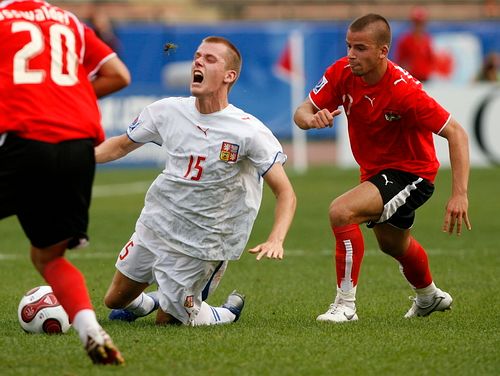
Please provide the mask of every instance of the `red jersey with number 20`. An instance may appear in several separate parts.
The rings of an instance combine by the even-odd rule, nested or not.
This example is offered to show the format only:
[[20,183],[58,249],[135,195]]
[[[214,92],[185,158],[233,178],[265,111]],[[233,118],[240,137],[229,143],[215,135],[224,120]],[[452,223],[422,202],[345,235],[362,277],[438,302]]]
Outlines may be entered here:
[[82,23],[72,14],[43,1],[31,0],[27,1],[11,0],[0,2],[0,37],[1,43],[0,66],[0,133],[15,132],[19,137],[52,143],[75,139],[90,138],[99,144],[104,138],[96,96],[89,80],[104,62],[116,54],[98,38],[93,31]]
[[382,79],[374,85],[368,85],[359,77],[354,75],[349,66],[347,58],[342,58],[329,67],[320,81],[310,93],[309,98],[317,109],[327,109],[332,111],[342,106],[347,117],[349,138],[353,155],[360,167],[362,182],[385,169],[396,169],[414,174],[433,182],[439,166],[433,142],[433,133],[439,134],[449,121],[451,115],[423,90],[421,83],[413,78],[408,72],[388,60],[388,68]]

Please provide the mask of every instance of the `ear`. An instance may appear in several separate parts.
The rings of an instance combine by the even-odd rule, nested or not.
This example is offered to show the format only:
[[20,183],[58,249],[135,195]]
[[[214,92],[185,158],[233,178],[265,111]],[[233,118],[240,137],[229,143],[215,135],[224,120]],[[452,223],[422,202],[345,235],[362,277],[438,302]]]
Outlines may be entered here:
[[224,82],[229,84],[235,82],[237,78],[237,74],[235,70],[227,70],[224,78]]
[[383,59],[388,57],[389,51],[389,46],[385,44],[381,47],[380,52],[380,58]]

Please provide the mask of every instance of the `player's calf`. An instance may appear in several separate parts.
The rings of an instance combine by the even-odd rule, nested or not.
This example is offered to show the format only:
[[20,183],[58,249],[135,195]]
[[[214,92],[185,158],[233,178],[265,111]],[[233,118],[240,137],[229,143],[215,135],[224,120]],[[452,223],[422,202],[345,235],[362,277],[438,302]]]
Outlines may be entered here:
[[155,292],[142,293],[127,306],[122,309],[113,309],[110,313],[108,317],[111,320],[117,320],[131,322],[135,321],[137,318],[146,316],[157,310],[159,307],[159,302],[158,291],[153,291]]

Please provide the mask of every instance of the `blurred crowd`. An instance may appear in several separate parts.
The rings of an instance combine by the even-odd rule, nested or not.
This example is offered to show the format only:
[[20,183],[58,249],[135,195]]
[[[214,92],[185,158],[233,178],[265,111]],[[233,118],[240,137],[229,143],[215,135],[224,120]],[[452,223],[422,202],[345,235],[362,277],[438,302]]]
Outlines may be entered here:
[[[450,56],[445,52],[440,52],[435,49],[432,36],[427,29],[429,17],[428,12],[422,7],[414,7],[409,16],[410,26],[409,30],[402,34],[397,41],[395,48],[395,62],[405,69],[422,82],[426,82],[435,74],[446,75],[451,69],[452,62]],[[475,81],[490,82],[498,82],[500,79],[500,54],[495,52],[491,52],[486,54],[480,70],[474,79]]]

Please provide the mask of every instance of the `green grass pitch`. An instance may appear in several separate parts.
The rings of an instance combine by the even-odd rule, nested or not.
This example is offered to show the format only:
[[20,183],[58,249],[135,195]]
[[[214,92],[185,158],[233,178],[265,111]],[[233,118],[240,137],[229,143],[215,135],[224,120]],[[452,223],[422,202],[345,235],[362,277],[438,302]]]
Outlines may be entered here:
[[[27,335],[21,329],[17,320],[17,305],[25,290],[45,283],[30,264],[28,245],[15,218],[4,219],[0,224],[0,375],[333,375],[500,375],[500,299],[497,290],[500,285],[500,168],[472,169],[470,183],[470,213],[473,229],[460,237],[450,236],[441,232],[445,204],[450,191],[450,170],[442,169],[436,181],[436,192],[429,202],[417,212],[414,235],[427,250],[435,283],[455,297],[452,311],[435,313],[429,317],[407,320],[402,317],[412,303],[407,299],[412,292],[400,273],[394,260],[378,251],[371,231],[364,227],[366,251],[358,288],[358,322],[338,325],[315,322],[315,317],[326,310],[333,297],[335,280],[332,257],[333,237],[328,225],[327,210],[332,199],[357,183],[357,171],[317,166],[302,176],[289,173],[298,197],[297,213],[286,243],[286,257],[283,261],[256,260],[245,252],[239,261],[231,263],[218,289],[208,302],[219,306],[234,287],[248,296],[241,320],[232,325],[213,327],[155,327],[152,316],[130,323],[109,322],[102,299],[114,272],[114,262],[118,252],[131,235],[135,221],[142,207],[145,191],[158,170],[120,170],[100,169],[97,175],[91,213],[91,246],[84,250],[68,252],[68,256],[85,274],[99,320],[120,348],[127,362],[123,367],[95,367],[85,355],[75,330],[61,336]],[[264,201],[249,243],[249,247],[265,239],[272,223],[274,199],[266,187]]]

